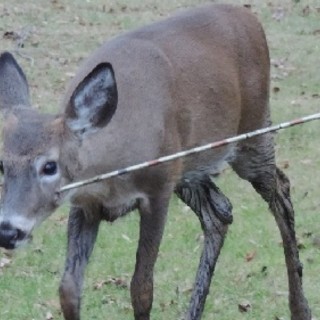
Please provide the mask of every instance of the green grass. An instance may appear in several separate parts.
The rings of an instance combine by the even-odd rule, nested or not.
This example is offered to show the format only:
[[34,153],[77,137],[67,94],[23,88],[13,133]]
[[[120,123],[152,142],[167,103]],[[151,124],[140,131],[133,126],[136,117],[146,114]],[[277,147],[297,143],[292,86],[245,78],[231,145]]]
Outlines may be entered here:
[[[6,31],[20,32],[29,26],[32,31],[20,51],[33,60],[18,57],[29,79],[34,104],[39,108],[51,112],[58,109],[65,85],[77,68],[79,61],[106,39],[126,29],[145,24],[167,15],[176,8],[195,5],[206,2],[197,0],[163,1],[127,1],[123,0],[103,1],[58,0],[52,1],[15,1],[0,4],[0,50],[14,50],[15,41],[1,38]],[[266,206],[248,183],[240,180],[228,169],[225,174],[217,179],[217,183],[232,201],[234,209],[234,222],[231,227],[219,260],[203,317],[204,320],[218,319],[222,320],[239,319],[247,320],[288,319],[286,272],[279,233]],[[275,123],[320,111],[320,76],[319,69],[320,45],[319,24],[320,14],[318,1],[272,1],[253,0],[249,1],[224,1],[234,3],[250,3],[264,25],[268,40],[273,64],[271,89],[277,87],[281,91],[271,94],[272,117]],[[66,242],[66,220],[68,208],[64,206],[35,232],[33,243],[26,248],[14,252],[9,265],[0,269],[0,319],[45,320],[51,312],[54,319],[61,319],[57,290],[63,268]],[[320,130],[319,123],[311,123],[277,133],[277,159],[280,166],[284,167],[292,182],[292,199],[295,205],[297,234],[301,245],[301,258],[304,264],[304,287],[315,319],[320,319],[319,283],[320,257],[319,246],[314,245],[314,240],[320,236],[319,225],[319,206]],[[129,290],[112,284],[106,284],[95,290],[96,284],[111,278],[119,278],[128,283],[133,272],[138,233],[138,215],[134,213],[111,225],[103,223],[86,276],[82,309],[84,319],[132,319]],[[177,199],[173,197],[167,225],[155,273],[155,295],[152,318],[156,320],[179,319],[186,309],[202,246],[200,226],[194,214],[185,208]],[[252,305],[250,312],[240,313],[237,305],[243,301],[248,301]],[[283,17],[277,22],[272,15],[278,10],[283,12]],[[0,250],[0,259],[5,257],[6,253]],[[246,260],[247,255],[253,255],[251,262]],[[308,4],[310,10],[309,14],[304,13]]]

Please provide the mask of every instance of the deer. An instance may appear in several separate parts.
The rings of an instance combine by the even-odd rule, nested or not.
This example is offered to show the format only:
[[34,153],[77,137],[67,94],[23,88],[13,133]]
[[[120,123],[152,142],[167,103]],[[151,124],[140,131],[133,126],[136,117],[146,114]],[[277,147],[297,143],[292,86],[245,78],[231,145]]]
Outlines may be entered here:
[[30,241],[32,232],[64,202],[68,200],[71,206],[67,227],[68,238],[65,268],[59,288],[60,303],[65,320],[79,320],[84,272],[92,252],[101,221],[113,221],[137,209],[141,221],[135,268],[130,285],[131,301],[135,320],[150,320],[153,299],[153,275],[166,220],[170,199],[175,193],[198,217],[204,236],[203,247],[189,306],[184,316],[187,320],[201,319],[216,264],[229,227],[233,220],[231,202],[216,185],[214,178],[227,163],[240,178],[247,180],[268,205],[274,217],[282,237],[288,280],[291,320],[311,320],[311,312],[303,292],[302,270],[295,232],[294,211],[290,198],[290,182],[286,175],[276,166],[273,134],[266,134],[184,158],[64,192],[59,189],[66,184],[199,145],[268,126],[270,122],[269,92],[270,80],[270,59],[265,33],[258,19],[247,8],[220,4],[186,9],[158,22],[123,33],[107,41],[86,59],[68,86],[57,114],[46,114],[33,107],[30,101],[28,82],[22,69],[11,53],[3,52],[0,58],[0,106],[3,116],[3,144],[0,167],[4,177],[1,200],[0,247],[15,249]]

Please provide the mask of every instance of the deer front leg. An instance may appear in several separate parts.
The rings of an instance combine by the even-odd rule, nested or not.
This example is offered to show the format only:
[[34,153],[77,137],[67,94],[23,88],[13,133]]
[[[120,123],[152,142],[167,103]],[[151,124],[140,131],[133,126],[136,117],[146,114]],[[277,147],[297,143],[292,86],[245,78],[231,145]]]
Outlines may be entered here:
[[80,320],[80,304],[84,270],[87,264],[93,248],[98,230],[100,219],[95,217],[89,220],[80,208],[72,208],[70,212],[68,227],[68,241],[67,254],[64,274],[61,281],[59,290],[60,296],[60,301],[64,317],[67,320]]
[[154,267],[157,257],[166,219],[169,201],[170,196],[162,195],[150,199],[149,204],[142,204],[139,209],[141,218],[140,223],[140,235],[136,258],[136,262],[135,271],[131,283],[131,298],[135,320],[149,320],[153,299],[153,273]]
[[206,298],[208,294],[216,263],[220,253],[227,232],[228,226],[232,221],[232,205],[224,195],[215,185],[207,174],[200,176],[190,176],[190,179],[187,178],[183,179],[176,189],[176,194],[195,212],[199,219],[204,235],[204,245],[189,306],[185,319],[188,320],[197,320],[201,319],[202,314],[205,304]]

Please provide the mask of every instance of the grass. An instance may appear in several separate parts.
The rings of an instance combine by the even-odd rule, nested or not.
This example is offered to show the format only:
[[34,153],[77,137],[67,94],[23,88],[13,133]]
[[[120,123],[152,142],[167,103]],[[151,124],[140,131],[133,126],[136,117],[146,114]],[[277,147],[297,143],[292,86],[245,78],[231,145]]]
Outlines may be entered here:
[[[0,38],[8,32],[28,35],[20,52],[33,59],[18,58],[29,79],[34,106],[51,112],[57,109],[66,83],[74,73],[80,60],[85,57],[104,40],[122,31],[162,18],[177,8],[195,5],[206,1],[192,0],[168,1],[131,1],[119,0],[107,1],[53,0],[46,2],[18,0],[0,4]],[[203,320],[258,319],[288,319],[286,274],[279,232],[266,206],[247,183],[238,179],[229,169],[217,179],[217,183],[232,201],[234,208],[234,222],[231,227],[219,260],[204,314]],[[271,104],[274,123],[319,111],[320,98],[319,85],[320,81],[319,64],[320,49],[319,32],[319,7],[316,0],[276,1],[251,0],[247,1],[224,1],[234,3],[250,3],[253,11],[257,13],[265,28],[270,48],[272,63]],[[63,268],[66,240],[65,229],[68,207],[63,207],[35,232],[33,244],[9,257],[10,264],[0,267],[0,319],[61,319],[57,290]],[[292,184],[292,197],[296,210],[296,226],[301,249],[300,253],[304,266],[304,287],[315,319],[320,319],[320,306],[318,288],[320,263],[319,240],[319,204],[320,130],[319,123],[311,123],[281,132],[277,136],[277,161],[290,177]],[[134,213],[111,225],[103,224],[91,262],[87,270],[82,308],[83,319],[132,319],[129,290],[111,283],[102,284],[112,278],[120,279],[122,284],[127,284],[133,271],[138,232],[138,215]],[[202,245],[200,226],[194,215],[173,197],[167,225],[155,273],[155,295],[152,319],[179,319],[188,305],[188,301]],[[0,50],[13,50],[17,44],[8,33],[6,38],[0,39]],[[251,305],[250,311],[242,313],[238,311],[238,303],[247,302]],[[6,258],[8,253],[0,250],[0,260]]]

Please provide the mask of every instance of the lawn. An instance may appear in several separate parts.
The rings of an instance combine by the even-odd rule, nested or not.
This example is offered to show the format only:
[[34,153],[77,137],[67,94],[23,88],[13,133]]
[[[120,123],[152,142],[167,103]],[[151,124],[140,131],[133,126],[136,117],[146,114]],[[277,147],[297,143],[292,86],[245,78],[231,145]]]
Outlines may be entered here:
[[[14,51],[29,80],[34,106],[44,111],[54,112],[58,108],[66,83],[74,74],[80,61],[106,39],[123,31],[163,18],[178,8],[193,6],[207,1],[195,0],[132,1],[118,0],[56,0],[46,1],[15,0],[0,3],[0,50]],[[279,233],[266,205],[247,183],[238,179],[229,168],[215,181],[233,203],[234,219],[218,263],[203,317],[204,320],[218,319],[223,320],[237,319],[244,320],[289,320],[286,272]],[[320,5],[318,1],[289,0],[277,1],[248,0],[244,1],[223,1],[238,4],[247,4],[263,23],[268,39],[272,62],[271,104],[273,122],[277,123],[320,111]],[[0,319],[39,320],[62,319],[57,292],[59,282],[63,269],[66,241],[66,223],[69,209],[66,204],[35,232],[33,242],[27,247],[13,253],[0,250]],[[320,279],[320,202],[318,194],[320,177],[320,126],[318,121],[285,130],[276,136],[277,163],[291,179],[292,197],[296,212],[296,225],[301,257],[304,267],[304,289],[313,312],[314,320],[320,319],[319,283]],[[110,225],[103,223],[86,276],[82,308],[83,319],[110,319],[114,320],[133,319],[128,286],[134,267],[139,222],[138,214],[134,213]],[[200,227],[195,215],[173,196],[165,234],[155,272],[155,295],[152,320],[180,319],[186,309],[202,246],[202,236]],[[242,313],[239,309],[239,305],[247,306]]]

